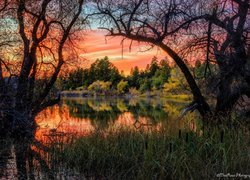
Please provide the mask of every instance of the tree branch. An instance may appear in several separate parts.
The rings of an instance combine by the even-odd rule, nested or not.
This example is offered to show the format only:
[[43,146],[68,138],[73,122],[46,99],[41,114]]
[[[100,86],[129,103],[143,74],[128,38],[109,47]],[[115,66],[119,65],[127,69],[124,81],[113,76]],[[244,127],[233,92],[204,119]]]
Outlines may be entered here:
[[64,63],[63,50],[64,45],[69,36],[71,30],[76,21],[82,12],[83,0],[79,0],[78,9],[77,13],[74,16],[65,30],[61,39],[59,43],[58,52],[58,63],[54,72],[47,84],[43,91],[35,102],[34,105],[35,105],[34,110],[35,111],[37,111],[37,109],[41,109],[42,102],[43,102],[49,93],[55,82],[63,64]]

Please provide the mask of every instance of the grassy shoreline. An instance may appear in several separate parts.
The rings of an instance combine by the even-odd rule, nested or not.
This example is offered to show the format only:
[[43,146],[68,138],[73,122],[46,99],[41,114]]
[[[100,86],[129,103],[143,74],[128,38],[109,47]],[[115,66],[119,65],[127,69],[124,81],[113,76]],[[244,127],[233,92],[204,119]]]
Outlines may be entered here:
[[207,131],[203,131],[202,134],[191,132],[182,132],[175,136],[170,136],[163,131],[155,132],[138,132],[125,129],[120,130],[108,130],[110,132],[98,133],[85,137],[81,137],[67,144],[64,144],[63,150],[55,153],[55,155],[64,162],[67,167],[78,171],[86,177],[110,179],[164,179],[168,178],[173,179],[198,179],[202,178],[209,179],[215,179],[217,174],[222,173],[226,174],[229,173],[234,174],[238,173],[245,174],[249,174],[250,164],[250,157],[249,150],[250,144],[249,132],[237,131],[232,130],[223,132],[219,129]]

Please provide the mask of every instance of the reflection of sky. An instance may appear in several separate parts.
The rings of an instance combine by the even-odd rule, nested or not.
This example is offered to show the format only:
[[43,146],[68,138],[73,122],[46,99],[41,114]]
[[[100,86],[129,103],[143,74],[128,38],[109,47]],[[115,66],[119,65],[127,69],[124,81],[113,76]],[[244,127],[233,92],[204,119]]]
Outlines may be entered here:
[[[106,130],[114,128],[117,129],[125,127],[134,130],[158,130],[164,126],[164,128],[168,127],[169,131],[172,132],[176,131],[181,128],[182,129],[186,121],[183,119],[178,121],[178,116],[180,113],[179,109],[184,106],[182,103],[173,103],[163,99],[153,99],[148,102],[140,100],[135,100],[124,101],[123,99],[111,100],[101,100],[97,101],[93,99],[77,99],[73,100],[66,100],[62,106],[56,106],[47,109],[40,113],[36,118],[36,122],[38,123],[39,127],[36,133],[36,138],[40,140],[46,139],[47,135],[54,132],[63,132],[69,134],[88,135],[100,129]],[[195,119],[193,115],[187,115],[186,119]]]

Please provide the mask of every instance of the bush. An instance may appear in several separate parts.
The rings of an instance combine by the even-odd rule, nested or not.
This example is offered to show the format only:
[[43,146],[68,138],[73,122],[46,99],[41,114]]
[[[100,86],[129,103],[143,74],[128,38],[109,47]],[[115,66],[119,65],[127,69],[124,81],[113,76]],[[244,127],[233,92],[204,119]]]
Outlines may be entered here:
[[124,80],[120,81],[117,85],[118,94],[119,93],[121,93],[122,94],[126,92],[128,88],[128,82],[126,81],[122,81]]
[[106,93],[110,90],[111,82],[106,81],[108,82],[100,81],[99,80],[94,82],[90,85],[89,85],[88,89],[89,91],[93,91],[95,93]]

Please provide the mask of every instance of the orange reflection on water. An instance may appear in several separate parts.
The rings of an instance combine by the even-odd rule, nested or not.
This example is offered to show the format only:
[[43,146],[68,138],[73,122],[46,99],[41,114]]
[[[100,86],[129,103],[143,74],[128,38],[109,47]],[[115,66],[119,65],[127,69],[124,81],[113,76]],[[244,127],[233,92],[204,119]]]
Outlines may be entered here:
[[47,109],[42,112],[36,117],[36,121],[39,127],[36,132],[35,136],[37,140],[42,140],[43,142],[46,138],[45,137],[52,133],[58,132],[66,134],[73,134],[82,135],[82,136],[91,134],[95,129],[91,123],[91,119],[82,119],[70,116],[69,110],[66,106],[58,107],[60,106],[56,106],[51,109]]
[[[38,141],[45,143],[59,141],[64,141],[64,135],[85,136],[92,134],[96,130],[100,128],[90,119],[74,117],[70,114],[69,107],[65,105],[61,106],[61,107],[57,106],[47,109],[42,112],[36,117],[36,121],[39,127],[36,132],[35,136]],[[136,118],[134,116],[131,112],[126,111],[121,113],[117,118],[110,122],[106,128],[107,130],[111,128],[112,129],[128,128],[132,130],[142,130],[146,132],[153,131],[151,130],[158,131],[162,128],[162,123],[152,124],[150,118],[146,117],[142,117],[140,116]],[[73,113],[77,111],[77,109],[73,109]]]
[[161,123],[155,124],[154,125],[150,122],[150,118],[142,117],[135,118],[133,114],[129,112],[124,112],[126,113],[121,114],[118,118],[114,123],[113,126],[116,128],[120,128],[125,127],[137,130],[139,130],[137,129],[147,131],[150,130],[160,130],[161,126]]

